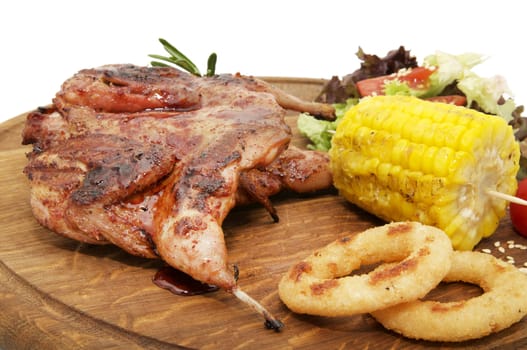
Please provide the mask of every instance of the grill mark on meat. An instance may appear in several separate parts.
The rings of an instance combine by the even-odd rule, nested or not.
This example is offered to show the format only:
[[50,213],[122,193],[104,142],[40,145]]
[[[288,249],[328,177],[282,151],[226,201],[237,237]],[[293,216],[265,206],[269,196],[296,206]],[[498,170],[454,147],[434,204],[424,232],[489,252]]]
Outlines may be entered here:
[[[73,192],[71,198],[73,204],[80,205],[89,205],[101,200],[104,204],[113,203],[119,198],[124,198],[132,193],[143,189],[167,174],[173,168],[175,159],[172,154],[165,152],[162,147],[156,145],[144,146],[126,139],[116,137],[112,135],[100,135],[94,134],[73,139],[68,145],[70,150],[60,153],[87,165],[88,169],[84,180],[80,188]],[[141,179],[146,178],[146,182]]]
[[202,220],[198,217],[184,217],[180,219],[175,227],[174,232],[176,235],[189,236],[190,233],[197,232],[201,231],[207,228],[207,224]]

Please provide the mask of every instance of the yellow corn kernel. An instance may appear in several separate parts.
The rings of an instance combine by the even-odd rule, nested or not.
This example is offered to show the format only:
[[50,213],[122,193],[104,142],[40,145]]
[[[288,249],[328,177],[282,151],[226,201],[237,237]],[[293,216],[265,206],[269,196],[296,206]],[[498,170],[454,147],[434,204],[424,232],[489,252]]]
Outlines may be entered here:
[[455,249],[470,250],[484,237],[488,237],[495,231],[506,211],[507,201],[490,196],[487,191],[492,190],[513,195],[517,187],[516,175],[519,168],[520,151],[511,127],[501,118],[461,107],[404,96],[377,96],[365,99],[349,110],[337,128],[329,153],[335,186],[346,199],[386,221],[414,220],[443,229],[451,239]]

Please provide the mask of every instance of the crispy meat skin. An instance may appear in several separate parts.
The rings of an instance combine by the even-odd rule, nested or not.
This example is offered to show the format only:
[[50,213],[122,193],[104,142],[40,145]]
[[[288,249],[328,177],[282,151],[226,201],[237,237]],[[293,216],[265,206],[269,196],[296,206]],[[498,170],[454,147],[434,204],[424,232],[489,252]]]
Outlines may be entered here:
[[[98,244],[112,243],[135,255],[161,259],[199,280],[231,290],[237,285],[228,262],[221,224],[236,201],[241,175],[253,169],[260,172],[282,153],[282,162],[292,134],[284,121],[285,107],[331,117],[333,111],[329,106],[304,102],[288,95],[259,80],[239,75],[221,75],[208,78],[199,78],[172,68],[154,68],[129,65],[109,65],[98,68],[82,70],[64,83],[54,99],[52,107],[29,113],[23,135],[23,144],[33,144],[34,150],[28,156],[29,161],[25,171],[31,184],[31,203],[35,217],[43,225],[62,235],[84,242]],[[258,176],[252,181],[245,176],[242,187],[255,189],[254,183],[271,182],[278,176],[285,180],[283,166],[272,165],[273,177]],[[265,196],[244,192],[244,200],[266,201]],[[321,180],[313,181],[323,188],[331,185],[331,177],[318,176]],[[327,172],[327,161],[321,158],[319,167]],[[285,186],[279,183],[269,194],[275,193]],[[291,153],[291,159],[298,159],[298,153]],[[296,188],[286,181],[286,188]]]

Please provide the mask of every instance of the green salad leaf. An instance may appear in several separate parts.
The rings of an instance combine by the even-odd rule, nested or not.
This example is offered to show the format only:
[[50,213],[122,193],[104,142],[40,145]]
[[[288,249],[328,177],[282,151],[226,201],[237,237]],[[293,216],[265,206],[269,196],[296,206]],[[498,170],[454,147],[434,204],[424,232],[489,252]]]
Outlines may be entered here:
[[487,113],[500,116],[509,122],[513,119],[513,112],[517,108],[512,98],[506,99],[503,96],[511,94],[504,78],[500,76],[496,76],[488,78],[480,77],[474,74],[469,74],[458,82],[457,87],[467,96],[467,104],[470,105],[474,102],[476,102],[479,108]]
[[328,152],[331,147],[331,139],[340,121],[348,109],[357,104],[359,100],[358,98],[349,98],[346,102],[334,104],[336,117],[335,121],[320,120],[306,113],[301,113],[298,117],[297,122],[297,126],[301,134],[309,139],[312,143],[307,146],[310,149],[324,151]]
[[454,83],[459,90],[467,97],[467,106],[471,106],[474,101],[478,108],[487,113],[500,116],[510,122],[513,118],[513,112],[517,106],[511,98],[505,100],[504,96],[511,95],[510,91],[504,78],[500,76],[496,76],[488,78],[479,76],[471,70],[476,66],[483,62],[486,58],[479,54],[473,53],[467,53],[459,55],[453,55],[442,52],[438,52],[433,55],[425,57],[423,65],[437,67],[436,71],[429,78],[430,82],[429,89],[422,97],[429,97],[436,96],[442,93],[446,87]]
[[386,82],[384,86],[385,95],[400,95],[420,97],[426,94],[427,90],[421,89],[412,89],[406,82],[398,80],[399,79],[395,79]]
[[482,55],[473,53],[468,53],[457,55],[453,55],[438,51],[434,54],[426,57],[423,62],[423,66],[428,67],[435,67],[436,71],[429,77],[429,86],[427,91],[422,97],[430,97],[439,95],[446,87],[457,81],[461,81],[468,74],[472,74],[471,69],[485,60],[485,59]]

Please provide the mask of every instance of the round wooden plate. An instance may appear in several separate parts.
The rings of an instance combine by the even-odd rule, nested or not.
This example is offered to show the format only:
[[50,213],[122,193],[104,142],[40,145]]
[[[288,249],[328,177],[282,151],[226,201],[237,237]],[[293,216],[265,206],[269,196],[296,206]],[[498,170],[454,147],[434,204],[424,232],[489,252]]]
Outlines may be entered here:
[[[313,317],[291,313],[281,302],[276,291],[279,279],[291,265],[320,247],[350,232],[357,232],[382,222],[346,202],[333,192],[307,196],[280,195],[274,199],[280,218],[280,223],[274,223],[263,208],[255,206],[234,209],[223,224],[231,263],[238,265],[240,286],[250,295],[261,302],[285,323],[285,328],[279,333],[265,329],[262,320],[230,294],[221,291],[192,297],[177,296],[154,285],[151,279],[163,263],[131,256],[112,246],[89,246],[63,238],[39,226],[33,218],[28,201],[28,183],[22,171],[26,163],[25,154],[29,148],[20,144],[25,114],[0,124],[0,349],[36,348],[41,349],[104,349],[108,348],[173,349],[185,348],[200,349],[323,349],[366,348],[370,349],[469,348],[527,347],[527,323],[526,319],[501,332],[478,340],[455,344],[444,344],[409,340],[386,330],[368,315],[338,318]],[[527,240],[513,232],[509,219],[505,217],[495,235],[477,245],[476,250],[489,249],[499,258],[514,257],[516,266],[521,267],[527,260],[527,250],[508,247],[507,240],[527,246]],[[305,99],[312,99],[321,88],[322,80],[312,79],[266,78],[272,83]],[[463,285],[455,285],[445,289],[443,295],[458,298],[474,295],[474,291]],[[294,143],[306,143],[295,130]],[[290,125],[295,126],[295,114],[287,116]],[[496,241],[505,249],[500,253]]]

